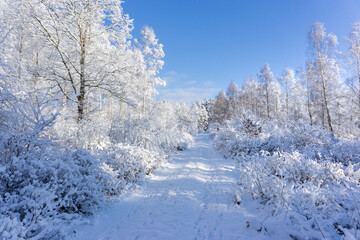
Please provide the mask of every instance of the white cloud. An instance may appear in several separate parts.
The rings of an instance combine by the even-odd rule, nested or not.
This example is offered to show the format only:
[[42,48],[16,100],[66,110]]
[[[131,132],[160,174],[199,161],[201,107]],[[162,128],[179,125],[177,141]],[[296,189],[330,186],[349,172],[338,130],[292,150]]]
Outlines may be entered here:
[[193,85],[197,83],[197,81],[189,81],[185,82],[185,85]]
[[159,94],[157,98],[159,100],[165,100],[171,102],[179,102],[192,103],[196,101],[198,99],[202,100],[206,98],[214,98],[218,93],[221,89],[219,88],[202,88],[191,87],[187,88],[183,88],[165,89],[159,90]]
[[166,72],[165,75],[166,76],[177,76],[178,75],[176,71],[171,70],[171,71]]
[[175,82],[177,80],[178,76],[177,72],[173,71],[169,71],[164,74],[163,75],[161,78],[163,80],[167,82],[168,83]]
[[214,82],[209,80],[210,81],[205,81],[203,82],[203,86],[208,88],[216,86],[215,85],[215,83]]
[[[172,71],[168,71],[160,75],[161,79],[167,82],[167,84],[171,84],[175,83],[184,82],[188,76],[185,74],[179,73],[175,71],[171,70]],[[188,85],[190,85],[197,83],[194,81],[188,81],[184,83]]]

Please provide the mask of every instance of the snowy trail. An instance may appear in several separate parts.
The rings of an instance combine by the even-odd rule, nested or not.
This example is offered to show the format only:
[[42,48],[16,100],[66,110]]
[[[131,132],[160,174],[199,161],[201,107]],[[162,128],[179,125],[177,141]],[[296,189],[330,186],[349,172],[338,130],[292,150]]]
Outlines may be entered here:
[[253,217],[244,210],[234,204],[234,185],[237,181],[237,168],[235,162],[223,159],[218,153],[212,150],[210,137],[206,134],[200,134],[191,148],[176,155],[172,161],[165,164],[145,179],[144,185],[134,192],[124,197],[121,201],[114,203],[95,218],[93,225],[84,226],[77,230],[76,239],[98,240],[135,239],[194,239],[198,240],[205,239],[242,239],[245,226],[244,216]]

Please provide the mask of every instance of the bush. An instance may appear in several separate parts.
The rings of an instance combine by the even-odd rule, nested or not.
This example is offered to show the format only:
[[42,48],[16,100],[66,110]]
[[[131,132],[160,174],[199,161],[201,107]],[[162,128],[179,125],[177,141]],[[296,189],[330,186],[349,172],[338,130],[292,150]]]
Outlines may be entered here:
[[[308,158],[315,159],[318,161],[325,161],[329,160],[335,162],[341,162],[346,165],[350,160],[353,164],[360,162],[360,141],[356,140],[341,140],[336,138],[329,132],[317,126],[310,126],[302,122],[289,122],[286,126],[282,125],[278,125],[274,122],[262,122],[253,117],[245,118],[247,117],[225,122],[216,134],[214,141],[214,147],[228,158],[235,158],[239,156],[255,155],[262,151],[267,152],[271,154],[278,151],[291,153],[295,151],[299,152]],[[249,121],[258,129],[257,134],[254,134],[244,127]]]
[[0,233],[1,239],[16,239],[47,236],[61,233],[56,223],[76,219],[92,214],[105,198],[105,191],[107,180],[110,176],[100,168],[99,161],[86,150],[74,150],[56,145],[45,135],[45,130],[54,123],[57,115],[45,114],[46,108],[34,107],[30,97],[23,101],[17,98],[4,90],[1,94],[2,108],[0,113],[2,120],[0,130],[0,154]]
[[355,170],[352,165],[344,168],[341,163],[325,162],[319,162],[306,158],[298,152],[288,153],[282,153],[278,152],[271,155],[250,156],[246,158],[242,158],[240,164],[240,177],[241,181],[238,190],[238,194],[243,197],[248,196],[273,209],[272,216],[283,215],[289,221],[291,215],[292,221],[302,222],[301,226],[306,236],[310,237],[314,237],[318,236],[320,231],[323,237],[333,238],[340,235],[345,235],[344,231],[347,230],[349,236],[353,235],[360,234],[359,204],[360,196],[360,170]]
[[115,119],[110,132],[110,137],[113,144],[121,143],[127,145],[131,145],[139,147],[164,154],[169,154],[179,149],[183,149],[189,147],[193,141],[193,134],[197,133],[197,118],[193,113],[191,107],[187,105],[181,104],[157,103],[150,109],[148,114],[135,118],[128,116],[122,116],[122,119]]
[[[341,236],[353,237],[360,236],[360,145],[360,141],[348,141],[337,139],[330,133],[318,127],[309,126],[300,122],[291,122],[286,125],[278,125],[273,122],[263,122],[251,117],[245,117],[224,123],[220,129],[215,134],[214,147],[227,157],[239,160],[240,170],[239,184],[236,192],[236,203],[241,204],[246,204],[244,199],[251,198],[266,208],[270,215],[264,219],[286,219],[286,225],[290,226],[288,233],[292,239],[313,238],[341,238]],[[260,226],[258,230],[265,229],[265,225]]]
[[246,155],[251,155],[256,153],[260,151],[262,146],[265,134],[264,134],[262,129],[261,122],[252,116],[248,117],[244,117],[224,122],[221,128],[216,133],[214,137],[214,147],[228,158],[235,158],[239,156]]
[[91,215],[104,199],[104,184],[107,174],[100,167],[97,159],[88,152],[83,150],[73,150],[57,146],[44,137],[40,137],[41,133],[34,130],[39,128],[35,123],[35,128],[22,133],[8,133],[0,138],[0,151],[5,154],[0,155],[0,214],[5,221],[0,221],[1,236],[10,236],[3,239],[29,238],[33,236],[43,236],[51,232],[58,221],[79,218],[83,215]]
[[111,196],[117,195],[121,194],[122,190],[127,187],[128,183],[134,183],[140,178],[151,173],[161,162],[165,161],[165,157],[157,152],[141,148],[128,145],[118,144],[111,147],[97,152],[97,156],[103,159],[102,169],[110,174],[111,178],[110,189],[107,189],[107,194]]
[[[60,220],[67,220],[81,217],[81,215],[91,215],[104,199],[104,187],[103,183],[106,177],[106,173],[97,165],[97,160],[88,153],[84,151],[72,151],[55,147],[38,146],[37,151],[30,153],[28,151],[25,158],[23,154],[13,158],[7,164],[3,164],[0,173],[0,202],[1,206],[0,211],[3,217],[14,219],[22,224],[25,230],[17,234],[18,237],[28,237],[33,234],[38,235],[43,228],[52,229],[49,226],[53,225]],[[1,223],[2,228],[7,223]]]

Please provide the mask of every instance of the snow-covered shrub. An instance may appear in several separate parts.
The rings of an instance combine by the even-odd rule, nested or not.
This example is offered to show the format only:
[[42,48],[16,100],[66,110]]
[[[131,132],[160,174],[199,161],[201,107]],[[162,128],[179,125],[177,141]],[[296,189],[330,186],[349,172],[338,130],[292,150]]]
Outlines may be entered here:
[[262,134],[262,127],[260,121],[252,116],[248,116],[250,117],[245,117],[224,122],[222,126],[218,132],[216,132],[214,139],[214,148],[223,153],[226,158],[232,158],[243,155],[254,154],[261,150],[261,146],[263,142],[264,134]]
[[[261,121],[245,117],[222,123],[219,131],[215,131],[214,147],[228,158],[233,158],[239,161],[240,168],[239,186],[236,192],[236,203],[245,205],[250,203],[245,199],[259,203],[263,211],[270,213],[256,230],[267,229],[272,225],[263,222],[268,222],[280,220],[290,228],[287,233],[292,239],[313,238],[323,238],[340,239],[345,236],[359,238],[360,234],[360,160],[360,142],[336,139],[332,134],[318,127],[310,126],[301,122],[289,122],[283,126],[271,121]],[[256,131],[257,135],[252,133],[254,127],[262,131]]]
[[[231,126],[228,127],[223,129],[217,133],[215,134],[214,143],[213,142],[215,149],[221,151],[224,156],[228,158],[230,157],[234,157],[234,155],[232,154],[239,152],[243,153],[244,152],[248,152],[248,149],[245,149],[234,141],[241,139],[242,142],[246,142],[244,138],[244,135],[239,135],[239,133]],[[247,147],[251,144],[246,144],[243,146]],[[233,149],[237,147],[237,150]]]
[[79,122],[77,120],[76,115],[70,108],[64,107],[61,111],[59,116],[54,124],[51,128],[47,130],[46,134],[52,137],[55,142],[59,145],[65,146],[69,147],[73,149],[86,149],[91,150],[98,149],[102,149],[112,145],[110,142],[110,137],[109,133],[111,128],[111,120],[107,115],[106,111],[100,111],[92,113],[91,115],[85,116],[83,120]]
[[327,131],[317,126],[309,126],[308,124],[301,122],[289,122],[286,126],[282,125],[277,125],[272,122],[268,122],[266,128],[270,130],[266,131],[267,136],[262,146],[262,150],[270,152],[279,151],[291,152],[296,150],[306,154],[310,157],[321,157],[323,151],[331,145],[335,143],[336,139]]
[[297,233],[293,233],[294,236],[303,237],[318,237],[339,238],[343,235],[350,236],[360,236],[360,220],[359,216],[360,198],[360,170],[354,170],[352,165],[344,168],[341,163],[335,163],[328,161],[320,162],[306,158],[298,152],[288,153],[282,153],[278,152],[271,155],[260,154],[241,158],[240,165],[240,172],[238,194],[242,199],[248,196],[273,209],[271,216],[274,217],[280,215],[284,217],[286,221],[300,224],[302,235],[298,236]]
[[[263,142],[260,149],[271,153],[275,151],[287,152],[290,153],[294,151],[298,151],[306,157],[312,159],[319,161],[325,161],[340,162],[347,165],[350,161],[355,164],[360,162],[360,141],[356,140],[343,140],[335,138],[334,135],[318,126],[310,126],[302,122],[290,122],[285,126],[281,126],[273,125],[272,131],[268,131],[268,137]],[[271,123],[267,123],[267,126],[272,125]]]
[[[256,154],[262,151],[270,153],[279,152],[289,152],[298,151],[308,157],[320,161],[328,159],[338,162],[347,162],[350,158],[354,163],[359,161],[360,141],[348,141],[336,139],[331,133],[317,126],[310,126],[302,122],[290,122],[285,125],[279,125],[271,121],[262,121],[258,120],[254,117],[244,117],[223,123],[220,129],[215,135],[214,147],[223,153],[226,157],[230,157],[234,158],[238,156],[251,155]],[[339,153],[344,149],[344,155]],[[248,130],[249,126],[251,126],[251,130]],[[254,130],[257,134],[252,134]]]
[[34,107],[30,97],[22,101],[4,90],[1,93],[1,116],[4,121],[1,122],[0,147],[0,201],[0,239],[6,239],[39,238],[60,233],[56,225],[58,222],[82,218],[80,216],[92,214],[104,199],[109,176],[100,166],[97,158],[93,157],[87,150],[75,150],[55,145],[44,133],[46,129],[53,124],[56,115],[44,115],[45,108]]
[[[5,217],[12,218],[21,223],[24,229],[18,237],[23,237],[27,238],[31,235],[38,235],[45,228],[44,234],[51,230],[57,222],[78,218],[84,215],[92,214],[104,199],[105,193],[107,175],[97,164],[97,159],[92,156],[87,152],[83,151],[73,151],[56,147],[47,146],[45,145],[38,145],[36,151],[30,151],[18,156],[13,156],[9,162],[2,165],[0,173],[0,213]],[[0,226],[6,227],[3,222]]]
[[147,114],[135,118],[130,115],[115,119],[116,124],[112,124],[112,127],[110,131],[111,142],[115,144],[119,143],[128,144],[163,153],[169,153],[177,149],[182,149],[188,147],[193,141],[192,135],[197,132],[197,120],[196,116],[192,111],[190,106],[185,104],[173,104],[162,102],[153,105]]
[[348,141],[350,140],[342,140],[344,141],[340,141],[335,144],[330,146],[329,151],[329,156],[328,158],[335,162],[340,162],[347,166],[347,165],[352,164],[359,164],[360,162],[360,141],[358,140]]
[[119,195],[129,182],[134,182],[145,175],[150,174],[152,170],[159,166],[161,162],[165,160],[163,155],[162,155],[157,152],[142,148],[129,145],[124,145],[120,143],[118,144],[106,149],[97,151],[98,157],[103,159],[102,167],[105,171],[111,175],[111,184],[108,185],[112,187],[107,190],[109,195]]

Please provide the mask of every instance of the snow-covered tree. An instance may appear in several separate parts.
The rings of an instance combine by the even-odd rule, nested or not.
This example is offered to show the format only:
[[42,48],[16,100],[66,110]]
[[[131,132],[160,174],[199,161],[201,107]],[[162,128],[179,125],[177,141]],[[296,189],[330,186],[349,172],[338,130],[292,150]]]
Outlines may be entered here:
[[258,75],[260,81],[261,87],[261,97],[263,97],[263,102],[265,106],[266,116],[269,120],[275,112],[272,112],[276,109],[277,103],[275,99],[276,98],[275,93],[276,95],[277,86],[274,85],[273,73],[271,72],[270,67],[268,63],[266,63],[262,68],[259,74]]
[[38,50],[38,45],[32,33],[34,29],[28,26],[29,18],[29,12],[22,0],[15,0],[13,1],[2,1],[0,20],[0,74],[2,74],[0,81],[1,84],[18,97],[20,94],[24,95],[25,91],[29,92],[30,91],[34,92],[32,88],[36,88],[36,82],[35,65],[37,64],[36,53]]
[[228,98],[227,100],[226,95],[224,91],[220,91],[216,98],[212,109],[212,122],[217,123],[222,123],[226,118],[228,113],[229,105]]
[[48,51],[44,53],[40,74],[45,81],[50,81],[49,85],[53,86],[53,97],[63,96],[71,103],[76,104],[78,121],[83,119],[90,106],[90,99],[102,91],[135,105],[125,93],[127,83],[135,72],[135,65],[131,57],[133,53],[130,48],[130,42],[132,26],[132,20],[123,13],[121,2],[112,0],[98,1],[83,0],[79,1],[70,0],[54,1],[46,1],[32,0],[25,3],[30,10],[31,24],[36,30],[38,40],[46,45]]
[[208,122],[209,124],[213,122],[213,108],[215,101],[215,99],[204,99],[204,100],[203,104],[205,108],[207,113],[208,113]]
[[242,88],[240,94],[240,100],[242,107],[242,111],[245,112],[249,112],[255,115],[259,116],[260,112],[261,112],[260,107],[261,103],[260,102],[259,93],[260,95],[261,88],[260,84],[253,78],[249,78],[251,79],[246,79],[242,86]]
[[312,100],[314,101],[317,108],[317,115],[323,127],[327,127],[330,131],[334,131],[332,116],[336,107],[335,100],[340,97],[337,91],[340,85],[339,80],[339,67],[335,57],[331,55],[333,48],[338,45],[337,38],[334,34],[327,34],[323,23],[316,22],[311,25],[308,35],[309,43],[309,48],[311,55],[309,63],[308,72],[309,78],[312,82],[313,92]]
[[233,118],[234,115],[238,114],[239,110],[238,108],[239,106],[238,86],[233,82],[235,81],[231,81],[227,89],[226,94],[227,97],[229,102],[229,118]]
[[306,92],[304,86],[300,80],[295,77],[295,71],[289,67],[285,67],[279,80],[282,83],[284,95],[284,107],[286,114],[288,120],[298,120],[304,117],[303,115],[303,111],[305,104],[304,99],[305,101]]
[[201,100],[197,100],[193,105],[193,110],[195,113],[197,117],[198,127],[199,132],[203,132],[207,130],[208,129],[209,121],[209,115],[207,110],[204,104]]
[[142,45],[136,40],[137,43],[140,44],[140,48],[142,51],[138,54],[143,57],[142,62],[142,66],[138,69],[143,72],[137,76],[142,80],[138,80],[141,85],[137,87],[140,88],[141,95],[140,98],[139,105],[142,106],[142,111],[144,112],[146,108],[146,102],[150,103],[151,98],[157,94],[155,87],[158,86],[164,86],[166,85],[165,81],[161,80],[157,75],[162,68],[164,63],[162,59],[165,55],[163,49],[163,45],[159,43],[154,31],[151,27],[145,26],[141,31],[141,39],[143,43]]
[[356,111],[358,116],[360,116],[360,22],[356,22],[352,24],[352,29],[350,33],[348,38],[347,38],[350,45],[348,50],[347,53],[347,59],[349,60],[351,75],[349,81],[352,92],[352,93],[355,97],[355,99],[354,103],[357,107]]
[[280,82],[281,80],[284,89],[285,99],[285,108],[287,117],[289,117],[289,108],[291,96],[291,91],[295,83],[295,72],[291,69],[287,67],[283,70],[282,76],[280,78]]

